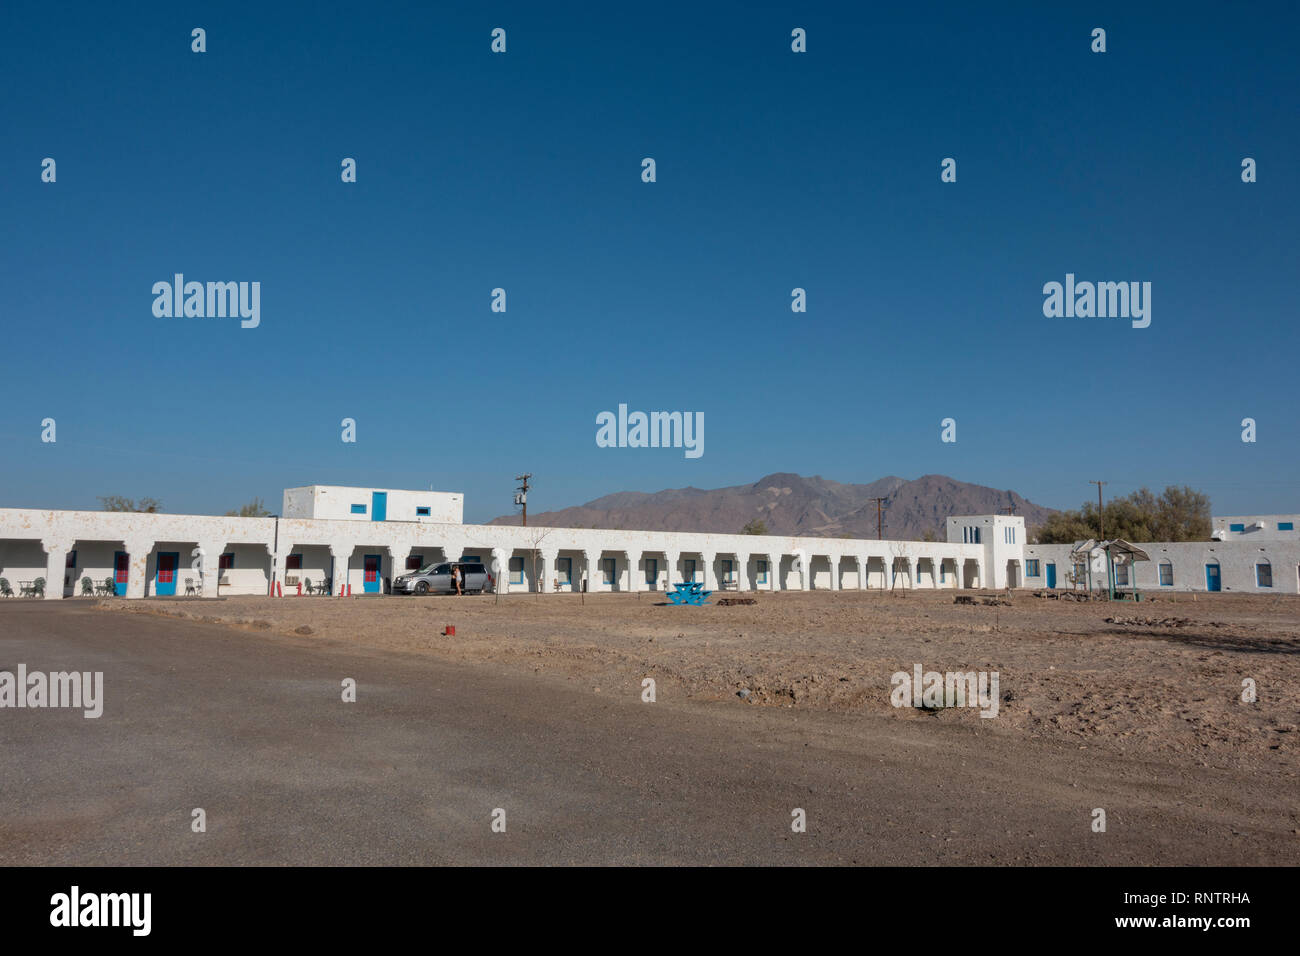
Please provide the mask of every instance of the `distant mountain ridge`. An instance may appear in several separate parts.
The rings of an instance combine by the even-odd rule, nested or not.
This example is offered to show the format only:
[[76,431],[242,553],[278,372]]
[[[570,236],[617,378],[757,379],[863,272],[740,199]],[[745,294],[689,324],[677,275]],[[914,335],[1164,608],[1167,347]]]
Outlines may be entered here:
[[[818,537],[876,538],[877,534],[877,497],[884,498],[884,538],[916,539],[931,531],[943,541],[945,519],[952,514],[995,514],[1010,507],[1033,528],[1055,511],[1035,504],[1016,493],[963,482],[941,475],[925,475],[912,481],[891,475],[866,484],[846,484],[816,476],[806,477],[791,473],[773,473],[752,484],[713,489],[685,488],[653,492],[617,492],[575,507],[529,514],[529,525],[630,530],[738,533],[755,517],[764,521],[770,534]],[[516,514],[494,518],[489,524],[519,525],[520,517]]]

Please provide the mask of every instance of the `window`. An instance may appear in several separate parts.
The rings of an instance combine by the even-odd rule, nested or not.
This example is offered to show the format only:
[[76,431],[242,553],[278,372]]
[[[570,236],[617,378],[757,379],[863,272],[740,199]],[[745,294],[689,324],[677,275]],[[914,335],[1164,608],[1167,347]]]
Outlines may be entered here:
[[939,566],[939,582],[944,583],[946,576],[946,569],[944,561],[940,559]]
[[687,583],[692,583],[695,581],[696,567],[696,561],[693,559],[687,559],[683,561],[684,571],[683,581]]
[[1010,544],[1016,543],[1016,529],[1009,526],[1004,529],[1004,542]]
[[616,558],[602,558],[603,583],[607,585],[613,585],[615,581],[616,571]]
[[1294,531],[1294,522],[1278,522],[1277,529],[1279,531]]
[[230,552],[219,555],[218,568],[222,572],[233,569],[234,565],[234,554]]
[[645,561],[645,580],[647,585],[653,588],[657,586],[658,568],[658,564],[657,559],[651,559],[647,558]]
[[1167,561],[1162,561],[1159,566],[1159,584],[1162,586],[1173,586],[1173,570],[1171,562]]
[[571,580],[572,558],[563,557],[557,559],[557,577],[561,585],[571,585]]
[[479,555],[463,554],[461,558],[461,562],[481,562],[481,558]]
[[963,539],[964,543],[973,544],[977,544],[981,543],[980,528],[973,526],[967,526],[963,528]]
[[302,560],[303,556],[300,552],[299,554],[291,554],[286,557],[285,571],[299,571],[302,567]]
[[758,584],[768,584],[768,562],[765,560],[756,560],[756,579]]
[[405,565],[405,570],[409,571],[414,570],[418,570],[423,567],[423,554],[411,554],[406,558]]
[[1040,577],[1040,563],[1039,559],[1027,559],[1025,563],[1026,572],[1026,577]]
[[1245,532],[1245,527],[1244,523],[1234,523],[1229,526],[1230,532]]
[[509,583],[513,585],[522,585],[524,582],[524,557],[512,557],[509,561]]
[[418,517],[426,517],[431,515],[431,508],[428,506],[417,506],[416,513]]
[[1262,561],[1256,564],[1256,570],[1257,586],[1263,588],[1272,588],[1271,564],[1267,561]]
[[1116,579],[1117,586],[1125,586],[1129,585],[1129,566],[1126,564],[1120,564],[1115,567]]
[[351,514],[367,514],[367,506],[364,504],[351,504]]

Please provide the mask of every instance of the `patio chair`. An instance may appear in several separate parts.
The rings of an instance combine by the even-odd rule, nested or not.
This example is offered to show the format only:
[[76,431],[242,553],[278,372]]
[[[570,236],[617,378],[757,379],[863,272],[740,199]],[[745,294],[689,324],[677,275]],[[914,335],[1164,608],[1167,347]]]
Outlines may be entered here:
[[316,589],[310,578],[304,578],[304,590],[308,595],[312,595],[316,593]]
[[185,579],[185,591],[186,595],[192,595],[196,593],[196,589],[193,578],[187,576]]
[[10,584],[6,578],[0,577],[0,596],[7,597],[13,597],[14,593]]
[[46,585],[46,581],[44,577],[38,577],[32,584],[31,589],[33,597],[39,597],[43,599]]
[[106,578],[97,588],[97,592],[107,596],[115,595],[116,589],[115,579],[111,576]]
[[95,592],[93,580],[88,576],[83,576],[81,579],[81,596],[94,596]]

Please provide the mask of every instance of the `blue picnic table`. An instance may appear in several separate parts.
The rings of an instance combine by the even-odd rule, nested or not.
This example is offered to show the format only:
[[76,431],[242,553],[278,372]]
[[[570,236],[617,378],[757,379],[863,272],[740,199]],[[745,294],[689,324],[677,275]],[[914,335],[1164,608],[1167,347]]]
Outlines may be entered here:
[[703,590],[703,584],[699,582],[684,582],[678,584],[673,591],[666,592],[669,599],[675,605],[684,605],[703,606],[713,592]]

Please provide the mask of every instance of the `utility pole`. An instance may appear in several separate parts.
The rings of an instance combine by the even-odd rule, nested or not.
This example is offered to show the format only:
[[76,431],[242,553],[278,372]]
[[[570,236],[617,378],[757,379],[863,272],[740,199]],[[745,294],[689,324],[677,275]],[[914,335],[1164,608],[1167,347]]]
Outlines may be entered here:
[[1098,512],[1101,540],[1105,540],[1104,529],[1104,516],[1102,500],[1102,486],[1108,482],[1102,481],[1088,481],[1098,486]]
[[516,476],[516,480],[521,482],[514,499],[516,505],[522,505],[522,526],[527,526],[527,493],[530,487],[528,480],[533,476],[530,472],[520,476]]
[[878,515],[878,540],[883,540],[882,502],[888,499],[881,497],[877,497],[869,500],[873,500],[877,503]]

